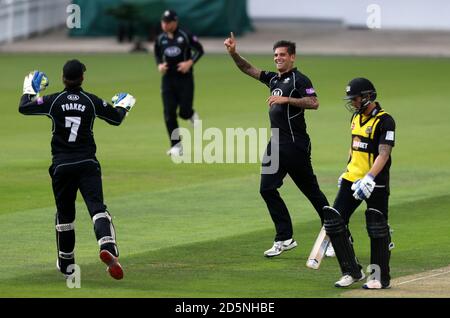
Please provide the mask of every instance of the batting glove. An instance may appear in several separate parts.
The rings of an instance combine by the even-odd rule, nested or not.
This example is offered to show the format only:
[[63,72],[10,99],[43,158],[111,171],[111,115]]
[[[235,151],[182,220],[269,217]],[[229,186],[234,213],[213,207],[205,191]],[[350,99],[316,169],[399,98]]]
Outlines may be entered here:
[[131,94],[125,93],[118,93],[112,97],[112,102],[114,107],[119,107],[123,108],[128,112],[130,111],[135,104],[136,100]]
[[371,195],[374,189],[376,184],[373,180],[374,180],[374,176],[370,174],[368,174],[362,179],[355,181],[350,189],[354,191],[353,196],[358,200],[364,200],[368,199]]
[[45,73],[38,71],[35,71],[31,72],[25,77],[23,85],[23,94],[36,95],[37,95],[42,91],[46,89],[49,84],[49,82],[48,78]]

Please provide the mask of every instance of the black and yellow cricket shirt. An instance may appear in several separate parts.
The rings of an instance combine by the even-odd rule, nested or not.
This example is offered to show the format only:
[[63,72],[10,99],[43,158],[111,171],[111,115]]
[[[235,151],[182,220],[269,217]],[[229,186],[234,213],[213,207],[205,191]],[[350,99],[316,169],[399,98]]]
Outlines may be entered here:
[[[376,106],[368,117],[362,114],[354,114],[351,121],[351,130],[352,134],[351,147],[351,159],[347,166],[347,170],[341,178],[353,182],[364,177],[369,171],[378,155],[379,144],[386,144],[391,146],[395,146],[395,122],[391,115],[385,112],[377,102]],[[389,185],[389,171],[391,164],[391,156],[382,170],[374,180],[378,186]]]

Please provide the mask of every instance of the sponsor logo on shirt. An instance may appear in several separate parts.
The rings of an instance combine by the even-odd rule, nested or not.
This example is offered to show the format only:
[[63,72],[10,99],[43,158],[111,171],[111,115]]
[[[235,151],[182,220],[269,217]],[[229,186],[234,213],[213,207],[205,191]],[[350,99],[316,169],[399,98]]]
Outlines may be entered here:
[[181,49],[179,47],[175,46],[173,46],[166,48],[164,51],[164,55],[168,56],[169,57],[174,57],[178,56],[181,52]]
[[80,97],[79,96],[74,94],[71,94],[67,96],[68,99],[72,101],[80,100],[79,99]]
[[274,96],[281,96],[283,95],[283,91],[279,88],[278,88],[274,90],[273,89],[272,94]]
[[368,143],[362,142],[361,139],[357,136],[356,136],[353,138],[352,147],[354,150],[364,149],[367,149],[368,145]]

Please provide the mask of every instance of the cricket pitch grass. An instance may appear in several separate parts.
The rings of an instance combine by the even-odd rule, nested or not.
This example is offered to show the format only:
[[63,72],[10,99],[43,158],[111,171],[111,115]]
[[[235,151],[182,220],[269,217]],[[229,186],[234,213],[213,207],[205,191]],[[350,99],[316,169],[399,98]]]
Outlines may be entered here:
[[[354,77],[365,76],[374,81],[381,104],[396,120],[397,128],[391,173],[390,224],[394,230],[391,269],[393,289],[384,291],[363,291],[359,284],[345,291],[332,286],[340,275],[336,259],[325,259],[317,272],[306,268],[305,262],[320,228],[320,221],[310,205],[288,177],[280,191],[291,213],[298,247],[273,259],[265,259],[262,252],[272,245],[274,229],[265,205],[259,194],[259,164],[174,164],[165,153],[169,145],[163,120],[159,77],[152,55],[0,55],[2,110],[0,129],[0,297],[288,297],[449,297],[450,231],[450,194],[449,89],[450,59],[335,57],[297,57],[297,66],[312,79],[320,100],[319,111],[306,111],[307,126],[312,140],[312,157],[314,169],[324,193],[332,203],[337,191],[336,181],[345,167],[350,140],[349,115],[342,100],[347,82]],[[84,89],[107,99],[121,91],[131,92],[137,99],[136,106],[120,127],[113,127],[98,119],[94,129],[103,176],[105,201],[113,217],[125,276],[122,281],[112,281],[98,257],[98,248],[87,211],[80,197],[77,202],[76,236],[76,262],[81,268],[81,288],[70,289],[55,268],[56,250],[54,238],[54,203],[48,169],[50,158],[51,121],[45,117],[22,116],[17,110],[24,76],[33,69],[45,71],[51,80],[47,93],[62,90],[61,69],[64,62],[76,56],[87,65]],[[207,55],[195,67],[195,107],[203,120],[203,127],[232,128],[268,128],[267,87],[239,72],[227,55]],[[357,256],[365,267],[369,261],[369,244],[361,205],[352,218],[350,227],[354,237]],[[244,56],[258,68],[274,70],[271,55]],[[182,126],[192,130],[187,122],[181,122]]]

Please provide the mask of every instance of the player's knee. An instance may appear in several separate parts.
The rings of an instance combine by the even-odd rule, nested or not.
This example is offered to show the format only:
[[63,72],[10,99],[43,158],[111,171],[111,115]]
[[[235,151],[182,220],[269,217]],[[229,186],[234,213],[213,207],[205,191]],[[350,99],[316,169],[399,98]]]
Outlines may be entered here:
[[55,218],[55,224],[73,224],[75,219],[75,213],[69,213],[72,211],[67,212],[67,210],[63,212],[62,213],[59,209],[56,213]]
[[72,222],[75,218],[75,214],[76,210],[75,207],[75,203],[68,203],[70,204],[65,203],[63,204],[59,203],[56,207],[57,209],[56,216],[60,218],[60,220],[70,220],[66,222]]
[[389,226],[386,218],[384,214],[380,211],[376,209],[370,208],[365,211],[367,231],[370,238],[385,238],[390,236],[389,230]]
[[260,188],[260,194],[264,199],[270,197],[272,191],[268,189],[262,188]]
[[327,234],[331,236],[346,232],[346,228],[344,220],[341,215],[339,211],[334,208],[329,206],[325,206],[323,209],[324,226]]
[[187,120],[188,119],[192,117],[193,113],[193,111],[192,110],[188,111],[186,111],[180,110],[179,114],[180,118]]

